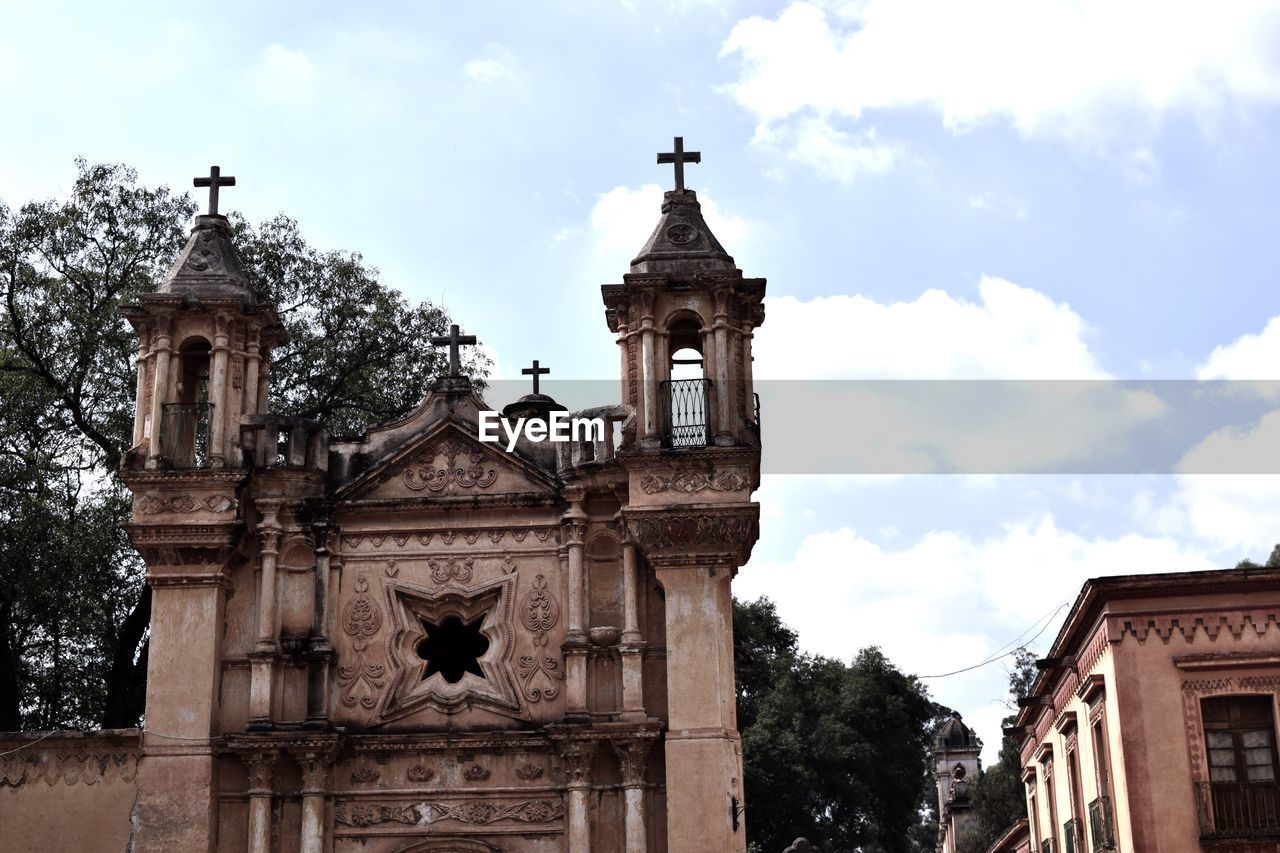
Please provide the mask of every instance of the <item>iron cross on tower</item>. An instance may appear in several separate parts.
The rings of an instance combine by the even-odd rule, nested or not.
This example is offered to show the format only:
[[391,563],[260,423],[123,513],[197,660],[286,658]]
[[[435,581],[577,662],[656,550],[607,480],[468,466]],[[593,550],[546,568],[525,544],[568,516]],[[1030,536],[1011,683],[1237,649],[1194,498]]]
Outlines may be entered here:
[[208,177],[195,177],[193,183],[196,188],[209,187],[209,215],[218,215],[219,193],[219,188],[223,186],[235,186],[236,180],[234,176],[221,177],[220,166],[215,165],[210,167],[210,173]]
[[460,368],[459,347],[465,345],[476,345],[478,341],[474,335],[459,335],[459,325],[453,324],[450,328],[449,336],[434,337],[430,339],[430,343],[435,346],[449,346],[449,377],[457,377],[461,376]]
[[539,376],[551,373],[549,368],[540,367],[539,361],[535,359],[530,368],[521,369],[522,375],[531,375],[533,383],[533,394],[539,394]]
[[701,153],[696,151],[688,152],[683,151],[683,137],[674,137],[674,152],[657,153],[657,164],[674,164],[675,180],[675,190],[679,192],[684,190],[684,163],[700,163]]

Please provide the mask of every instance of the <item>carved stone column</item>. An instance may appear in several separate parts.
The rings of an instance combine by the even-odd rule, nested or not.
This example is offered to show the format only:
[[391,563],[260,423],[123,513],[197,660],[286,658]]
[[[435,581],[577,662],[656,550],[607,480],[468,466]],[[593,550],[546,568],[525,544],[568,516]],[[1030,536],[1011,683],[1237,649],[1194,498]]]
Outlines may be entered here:
[[334,747],[326,744],[291,749],[291,753],[300,767],[302,779],[303,814],[301,832],[300,853],[325,853],[325,814],[330,775],[335,753]]
[[644,804],[645,782],[645,766],[653,741],[653,736],[638,738],[629,738],[612,742],[617,755],[622,773],[625,812],[624,816],[625,840],[624,853],[647,853],[648,848]]
[[568,563],[567,628],[563,649],[566,659],[566,719],[578,721],[587,719],[587,659],[588,647],[585,620],[584,593],[584,539],[586,528],[586,515],[581,506],[582,495],[567,489],[566,494],[571,503],[562,520],[565,536]]
[[313,629],[308,651],[309,666],[308,674],[307,721],[309,727],[324,727],[328,717],[329,675],[333,649],[329,636],[330,560],[332,541],[336,537],[326,519],[313,524],[316,560],[315,564]]
[[147,364],[150,353],[150,342],[152,335],[150,326],[141,326],[139,330],[139,346],[136,361],[137,374],[135,404],[135,421],[132,442],[133,448],[141,445],[145,437],[145,426],[147,415],[145,404],[148,382],[148,375]]
[[590,771],[594,750],[594,743],[567,739],[556,743],[565,765],[567,796],[567,853],[591,853],[589,812]]
[[154,363],[154,374],[152,384],[149,443],[146,468],[159,468],[160,461],[162,420],[164,403],[168,401],[168,396],[171,350],[171,331],[172,317],[163,315],[157,318],[155,335],[153,341]]
[[261,541],[257,640],[251,655],[250,717],[249,729],[262,729],[271,727],[274,662],[279,649],[276,628],[276,561],[281,530],[277,521],[278,503],[263,501],[262,505],[263,517],[259,527]]
[[224,467],[226,460],[225,440],[227,419],[230,415],[227,388],[227,379],[229,352],[229,317],[225,314],[219,313],[214,317],[215,327],[214,340],[212,344],[212,361],[210,367],[209,396],[213,409],[210,415],[210,466],[214,468]]
[[659,399],[661,378],[657,359],[653,310],[654,297],[651,293],[640,294],[638,305],[640,313],[641,396],[643,403],[641,415],[639,443],[643,447],[657,447],[660,442],[660,433],[663,428],[659,423],[660,404]]
[[620,646],[622,661],[622,685],[623,689],[622,716],[623,721],[637,721],[648,718],[644,707],[643,684],[643,656],[647,645],[639,629],[638,608],[639,568],[635,544],[628,539],[622,544],[623,566],[624,604],[623,611],[624,621]]
[[273,780],[275,767],[279,758],[279,751],[274,749],[263,749],[245,753],[241,756],[249,771],[249,784],[248,847],[248,853],[271,853]]
[[737,504],[717,507],[624,510],[631,535],[652,565],[665,594],[667,665],[667,691],[670,701],[665,753],[668,842],[670,849],[685,849],[690,839],[698,839],[699,849],[728,853],[745,851],[745,834],[733,819],[734,806],[743,799],[740,740],[736,727],[730,581],[736,567],[744,563],[758,534],[758,506]]
[[719,290],[714,295],[716,309],[713,324],[714,353],[716,353],[715,388],[716,405],[717,412],[714,444],[721,446],[734,444],[736,423],[733,423],[731,397],[730,376],[733,369],[729,356],[728,325],[728,309],[730,293],[726,290]]

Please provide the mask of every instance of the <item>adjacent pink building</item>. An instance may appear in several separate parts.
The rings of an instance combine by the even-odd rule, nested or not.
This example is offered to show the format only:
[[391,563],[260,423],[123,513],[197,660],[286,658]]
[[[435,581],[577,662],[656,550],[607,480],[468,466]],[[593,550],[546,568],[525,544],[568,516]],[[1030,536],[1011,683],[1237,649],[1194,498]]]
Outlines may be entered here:
[[1179,853],[1197,851],[1280,851],[1280,763],[1277,758],[1277,699],[1280,693],[1280,569],[1255,569],[1102,577],[1085,582],[1011,731],[1020,739],[1032,850],[1044,853],[1117,850],[1126,853]]

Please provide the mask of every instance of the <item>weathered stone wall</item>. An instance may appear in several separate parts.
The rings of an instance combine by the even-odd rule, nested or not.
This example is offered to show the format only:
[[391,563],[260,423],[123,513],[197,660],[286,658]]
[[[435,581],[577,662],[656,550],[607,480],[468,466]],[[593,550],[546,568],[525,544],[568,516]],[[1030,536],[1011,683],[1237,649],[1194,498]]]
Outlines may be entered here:
[[139,756],[139,735],[136,729],[90,732],[33,732],[0,734],[0,847],[7,853],[52,853],[56,851],[126,851],[131,831],[130,817],[136,794],[135,778]]

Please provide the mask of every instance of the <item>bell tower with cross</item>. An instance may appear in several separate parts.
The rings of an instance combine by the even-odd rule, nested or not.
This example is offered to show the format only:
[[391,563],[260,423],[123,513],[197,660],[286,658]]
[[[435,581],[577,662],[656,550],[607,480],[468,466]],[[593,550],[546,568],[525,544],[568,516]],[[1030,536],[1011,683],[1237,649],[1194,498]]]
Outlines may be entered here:
[[669,720],[664,746],[668,846],[676,850],[743,851],[749,804],[743,801],[741,748],[736,721],[730,581],[748,558],[758,534],[759,507],[751,498],[759,484],[760,426],[751,372],[753,331],[764,321],[765,280],[745,277],[705,223],[696,194],[684,185],[684,165],[701,162],[701,152],[685,151],[682,137],[676,137],[672,151],[658,154],[657,163],[673,165],[675,188],[665,193],[657,225],[619,284],[602,286],[607,321],[619,344],[623,400],[634,413],[634,431],[618,456],[629,473],[627,503],[621,510],[630,543],[663,590],[665,617],[665,662]]
[[[251,474],[252,432],[241,429],[266,414],[271,351],[287,339],[273,308],[257,300],[236,253],[230,223],[218,210],[218,189],[236,184],[216,166],[194,186],[209,188],[209,212],[197,216],[187,242],[155,292],[146,293],[123,313],[139,335],[136,405],[132,442],[120,475],[133,494],[132,519],[125,529],[144,560],[152,595],[145,728],[135,811],[138,829],[130,847],[136,851],[211,849],[218,807],[217,758],[213,746],[222,700],[221,650],[227,609],[229,580],[246,523],[242,503]],[[259,670],[278,649],[268,643],[254,669]]]

